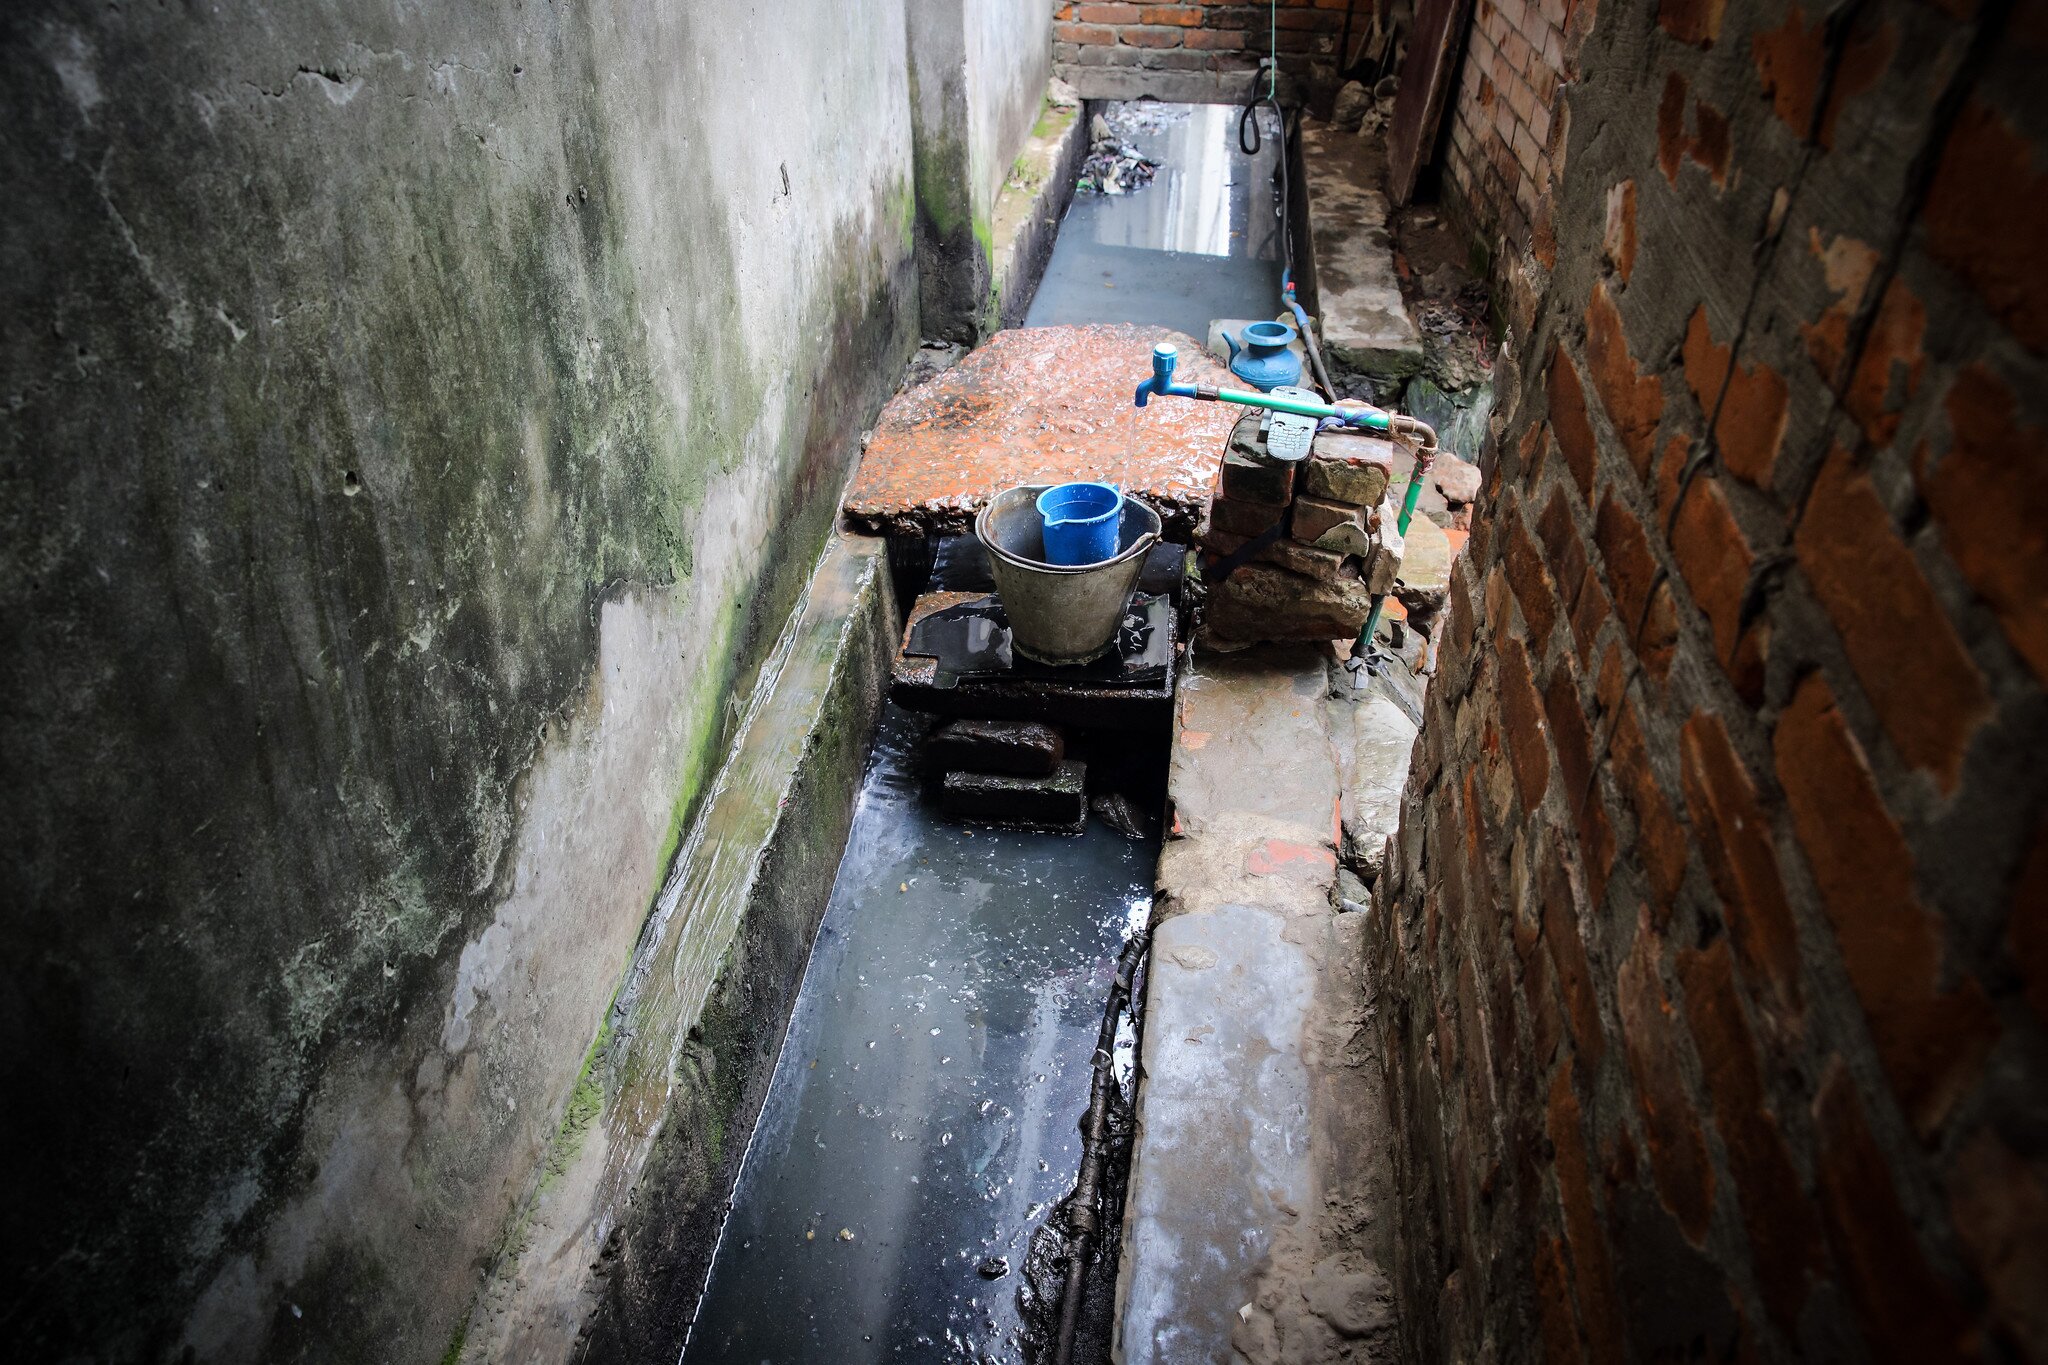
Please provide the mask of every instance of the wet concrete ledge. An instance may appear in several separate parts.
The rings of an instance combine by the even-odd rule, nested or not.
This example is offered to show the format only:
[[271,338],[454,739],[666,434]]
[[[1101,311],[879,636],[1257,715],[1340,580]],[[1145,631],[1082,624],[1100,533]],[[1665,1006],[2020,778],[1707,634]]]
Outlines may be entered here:
[[883,542],[842,534],[831,541],[768,664],[740,733],[675,861],[541,1168],[451,1357],[467,1361],[676,1359],[708,1268],[730,1189],[766,1090],[810,945],[829,896],[886,682],[897,622]]
[[1080,167],[1087,153],[1090,106],[1084,102],[1075,106],[1048,106],[1013,164],[1013,173],[996,201],[992,216],[992,238],[996,245],[992,262],[992,292],[998,328],[1020,327],[1050,259],[1061,221],[1073,197]]

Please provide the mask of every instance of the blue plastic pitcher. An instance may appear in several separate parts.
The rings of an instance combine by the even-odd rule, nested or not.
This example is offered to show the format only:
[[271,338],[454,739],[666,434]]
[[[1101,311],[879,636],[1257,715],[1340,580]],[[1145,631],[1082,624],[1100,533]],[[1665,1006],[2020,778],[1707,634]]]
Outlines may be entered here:
[[1043,541],[1047,563],[1064,566],[1095,564],[1117,555],[1123,502],[1123,492],[1115,486],[1087,481],[1054,486],[1039,495],[1036,505],[1044,521]]

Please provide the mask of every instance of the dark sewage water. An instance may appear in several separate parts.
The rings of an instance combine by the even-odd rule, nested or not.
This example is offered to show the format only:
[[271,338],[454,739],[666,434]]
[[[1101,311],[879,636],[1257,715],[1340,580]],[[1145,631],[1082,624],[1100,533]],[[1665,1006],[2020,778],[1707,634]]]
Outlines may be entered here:
[[922,796],[915,749],[928,721],[887,707],[837,877],[684,1357],[688,1365],[921,1360],[1021,1361],[1018,1289],[1029,1234],[1075,1182],[1095,1044],[1119,948],[1148,918],[1157,838],[1130,839],[1093,818],[1080,837],[1013,832],[947,823]]

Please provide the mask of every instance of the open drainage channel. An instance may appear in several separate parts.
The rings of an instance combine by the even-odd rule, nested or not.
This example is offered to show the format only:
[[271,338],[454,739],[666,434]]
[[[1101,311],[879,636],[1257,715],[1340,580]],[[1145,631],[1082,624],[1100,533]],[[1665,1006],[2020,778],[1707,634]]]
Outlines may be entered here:
[[[1031,1240],[1075,1184],[1105,1003],[1113,997],[1120,952],[1148,919],[1157,829],[1133,838],[1092,817],[1080,836],[1016,832],[948,822],[928,797],[918,749],[932,719],[886,708],[846,849],[683,1358],[688,1362],[1050,1359],[1067,1250],[1058,1238]],[[1098,1346],[1075,1359],[1104,1359],[1116,1240],[1111,1226],[1088,1292]],[[1126,1124],[1137,1037],[1127,1014],[1116,1028],[1110,1127]],[[1113,1204],[1122,1183],[1118,1168],[1105,1183]],[[1160,782],[1164,749],[1150,755]]]
[[[948,821],[922,748],[935,718],[886,706],[841,864],[683,1354],[684,1363],[957,1359],[1037,1362],[1109,1360],[1139,1032],[1143,953],[1160,835],[1173,669],[1149,691],[1083,688],[1065,740],[1101,810],[1078,835],[1020,832]],[[1276,296],[1280,253],[1269,206],[1273,151],[1247,159],[1236,148],[1238,110],[1197,106],[1113,106],[1118,136],[1161,164],[1156,182],[1126,198],[1080,196],[1063,226],[1028,322],[1152,321],[1202,334],[1209,318],[1264,315]],[[891,544],[900,589],[986,591],[986,565],[968,538]],[[1139,592],[1178,598],[1180,547],[1160,546],[1148,562]],[[1012,689],[1006,706],[1036,704]]]

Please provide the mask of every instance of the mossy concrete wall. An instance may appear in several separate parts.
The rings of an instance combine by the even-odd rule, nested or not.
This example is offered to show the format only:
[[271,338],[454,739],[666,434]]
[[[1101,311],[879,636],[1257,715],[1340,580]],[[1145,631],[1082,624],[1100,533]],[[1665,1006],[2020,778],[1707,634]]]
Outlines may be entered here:
[[1051,64],[1051,0],[907,0],[918,215],[918,250],[924,335],[974,344],[1000,326],[1000,301],[993,293],[993,206],[1039,114]]
[[440,1359],[564,1117],[678,840],[824,537],[859,436],[916,339],[913,179],[903,0],[817,0],[768,24],[743,4],[456,4],[418,9],[340,0],[311,7],[18,6],[0,20],[0,172],[14,189],[0,274],[0,746],[9,780],[0,803],[0,1047],[17,1116],[35,1115],[5,1196],[9,1337],[30,1358]]

